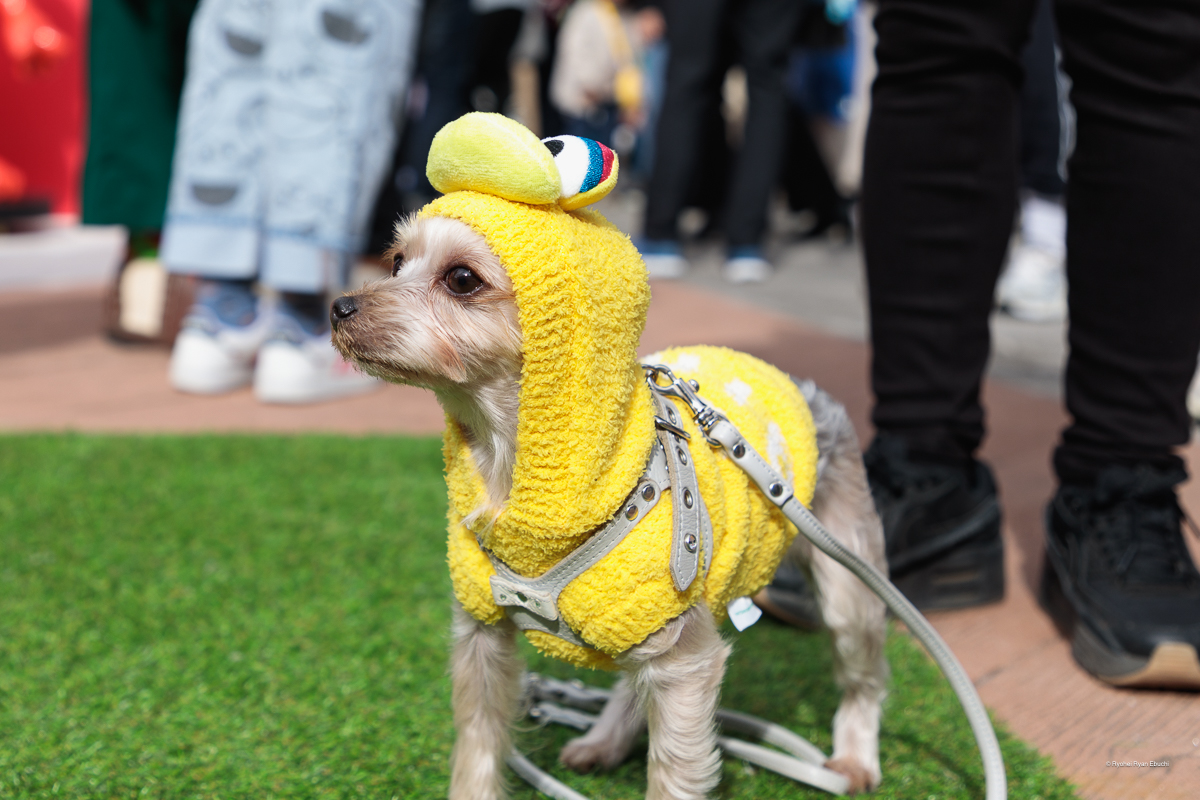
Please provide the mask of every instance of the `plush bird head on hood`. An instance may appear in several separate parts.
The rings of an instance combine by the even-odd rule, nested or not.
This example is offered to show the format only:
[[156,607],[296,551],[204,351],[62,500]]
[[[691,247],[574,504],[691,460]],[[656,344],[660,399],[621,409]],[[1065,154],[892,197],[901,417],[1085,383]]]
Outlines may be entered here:
[[[523,575],[538,575],[560,560],[614,513],[641,475],[655,437],[650,396],[636,354],[650,297],[645,264],[627,237],[587,205],[605,196],[616,185],[618,157],[601,143],[567,135],[540,141],[530,130],[499,114],[471,113],[447,125],[434,137],[426,171],[433,186],[445,194],[420,211],[422,217],[445,217],[461,221],[483,236],[512,279],[523,341],[516,458],[509,501],[497,520],[481,523],[469,534]],[[485,489],[474,467],[464,433],[452,418],[444,438],[452,528],[481,504]]]
[[573,211],[598,201],[609,193],[616,184],[619,164],[616,154],[606,146],[593,140],[574,136],[558,136],[539,141],[533,133],[520,124],[500,114],[476,112],[468,114],[444,126],[433,139],[427,163],[427,175],[434,188],[446,195],[460,191],[473,191],[528,205],[558,204],[563,210]]

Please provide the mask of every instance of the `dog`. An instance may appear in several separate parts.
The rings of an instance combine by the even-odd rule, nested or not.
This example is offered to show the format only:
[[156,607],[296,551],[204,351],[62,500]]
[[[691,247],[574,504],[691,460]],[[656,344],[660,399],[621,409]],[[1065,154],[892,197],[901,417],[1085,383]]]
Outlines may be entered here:
[[[585,507],[595,495],[624,496],[644,468],[646,444],[635,459],[609,458],[556,447],[576,429],[606,442],[627,435],[653,437],[651,412],[622,411],[638,404],[605,405],[609,396],[648,397],[634,351],[648,300],[644,271],[631,290],[608,278],[590,287],[584,262],[540,273],[535,282],[512,265],[572,257],[567,245],[592,232],[601,262],[613,251],[641,264],[627,240],[593,212],[553,207],[545,227],[560,232],[529,234],[551,251],[540,255],[527,237],[507,238],[506,225],[491,219],[508,204],[541,227],[539,206],[492,197],[469,187],[456,189],[457,199],[399,222],[391,251],[392,275],[336,299],[331,308],[334,346],[371,376],[432,390],[447,414],[447,472],[451,491],[450,560],[456,595],[453,616],[452,684],[455,730],[449,795],[456,800],[496,800],[505,796],[503,765],[520,702],[522,666],[516,651],[517,627],[486,591],[465,589],[474,572],[492,574],[497,552],[528,543],[525,563],[513,558],[512,572],[534,577],[594,535],[594,523],[623,510],[622,503],[578,513],[566,496]],[[578,663],[615,667],[624,672],[594,727],[562,748],[561,762],[578,771],[615,767],[627,757],[641,731],[649,727],[647,799],[693,800],[708,797],[720,778],[715,716],[729,646],[717,632],[717,617],[725,610],[708,608],[700,579],[675,614],[630,644],[610,645],[607,653],[563,642],[539,630],[524,632],[540,649]],[[769,579],[784,551],[811,576],[834,647],[835,677],[844,694],[833,722],[833,754],[826,766],[846,776],[853,793],[879,785],[878,730],[888,671],[883,649],[886,634],[884,604],[844,568],[797,536],[759,568],[758,588]],[[814,438],[811,508],[830,533],[879,570],[886,571],[882,528],[871,499],[856,435],[842,406],[810,382],[790,384],[781,393],[809,411]],[[593,520],[556,550],[527,529],[562,516]],[[581,385],[571,388],[542,379],[566,361],[583,360]],[[556,495],[528,477],[561,474],[591,476],[564,480],[566,495]],[[619,634],[626,619],[606,603],[596,609]],[[617,357],[588,327],[628,343]],[[588,295],[565,317],[563,297]],[[590,620],[579,611],[574,621],[588,640]],[[551,328],[529,322],[539,312],[557,320]],[[728,501],[701,493],[709,510]],[[559,334],[565,330],[575,337],[565,350]]]

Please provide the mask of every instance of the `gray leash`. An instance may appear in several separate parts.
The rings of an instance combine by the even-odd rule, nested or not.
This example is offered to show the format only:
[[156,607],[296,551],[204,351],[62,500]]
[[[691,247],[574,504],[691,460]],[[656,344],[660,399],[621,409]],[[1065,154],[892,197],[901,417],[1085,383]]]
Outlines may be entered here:
[[[929,622],[888,579],[833,538],[807,508],[795,498],[791,487],[759,454],[728,419],[698,395],[699,385],[678,379],[665,365],[645,365],[652,388],[658,395],[676,398],[686,403],[709,444],[722,448],[813,545],[852,572],[874,591],[925,647],[950,682],[965,712],[979,748],[985,772],[986,800],[1006,800],[1007,790],[1004,763],[994,731],[978,693],[956,657]],[[793,753],[795,758],[744,741],[720,737],[719,745],[730,754],[838,795],[846,790],[845,778],[823,767],[825,755],[793,732],[755,718],[723,710],[718,713],[723,727],[758,736],[761,740]],[[557,800],[588,800],[536,767],[514,749],[507,759],[510,767],[540,792]],[[543,719],[586,729],[594,718],[585,713],[560,707],[545,699],[533,708]],[[608,693],[587,687],[556,683],[555,689],[573,705],[602,703]],[[816,769],[841,779],[840,785],[826,780]],[[562,686],[573,687],[575,692],[565,691]]]
[[[973,684],[953,653],[929,622],[891,582],[870,564],[865,563],[829,534],[807,508],[794,497],[791,487],[741,435],[732,423],[697,394],[698,387],[679,379],[664,365],[646,365],[652,387],[661,394],[679,399],[687,404],[709,443],[722,448],[730,458],[744,470],[769,500],[780,508],[786,516],[813,545],[847,568],[875,592],[926,648],[947,678],[958,697],[972,729],[980,751],[985,772],[986,800],[1006,800],[1007,790],[1004,763],[995,734],[984,706]],[[670,381],[666,386],[658,383],[660,376]]]

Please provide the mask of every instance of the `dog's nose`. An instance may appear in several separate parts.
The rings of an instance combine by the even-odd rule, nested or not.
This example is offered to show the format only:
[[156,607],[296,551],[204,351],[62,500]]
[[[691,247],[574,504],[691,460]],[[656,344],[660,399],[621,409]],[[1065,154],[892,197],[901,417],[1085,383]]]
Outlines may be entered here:
[[342,296],[333,301],[331,308],[330,317],[331,324],[335,325],[339,322],[347,319],[357,313],[359,309],[355,299],[351,296]]

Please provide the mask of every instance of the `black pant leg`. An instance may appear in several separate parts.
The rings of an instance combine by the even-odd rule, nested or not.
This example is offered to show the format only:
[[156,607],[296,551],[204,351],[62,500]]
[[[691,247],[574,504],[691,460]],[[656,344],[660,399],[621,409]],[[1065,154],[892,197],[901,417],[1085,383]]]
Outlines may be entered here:
[[670,0],[666,5],[666,13],[669,54],[665,94],[656,134],[655,161],[648,190],[644,234],[648,239],[677,239],[677,218],[685,203],[695,170],[704,170],[700,148],[701,128],[719,99],[722,23],[726,0]]
[[1034,0],[973,0],[969,2],[882,0],[876,18],[878,68],[866,145],[861,209],[873,352],[871,376],[876,402],[872,418],[878,429],[904,436],[915,451],[953,460],[967,457],[979,446],[985,428],[978,393],[990,346],[988,322],[995,283],[1011,232],[1017,189],[1017,108],[1021,69],[1017,55],[1028,33]]
[[1178,463],[1170,451],[1188,440],[1192,428],[1184,402],[1200,346],[1200,5],[1191,0],[1171,0],[1122,3],[1099,0],[1056,0],[1060,38],[1078,121],[1076,149],[1070,163],[1067,193],[1070,354],[1066,377],[1066,402],[1073,419],[1054,458],[1063,482],[1089,481],[1098,469],[1114,462],[1150,461],[1165,466]]
[[787,112],[786,145],[780,170],[781,181],[786,191],[790,208],[794,211],[809,209],[817,215],[818,222],[835,218],[839,211],[840,196],[813,135],[809,119],[796,103],[789,101]]
[[1020,158],[1023,187],[1047,196],[1060,197],[1065,192],[1065,184],[1059,169],[1062,144],[1062,103],[1058,79],[1056,47],[1056,32],[1053,21],[1052,0],[1037,0],[1030,40],[1022,55],[1025,78],[1020,99]]
[[773,189],[779,182],[787,125],[787,102],[784,90],[784,77],[787,55],[799,21],[802,4],[793,0],[744,0],[733,7],[733,23],[738,45],[739,60],[746,70],[748,105],[743,143],[737,155],[725,212],[728,244],[732,247],[760,244],[766,228],[768,206]]
[[475,33],[475,15],[470,10],[468,0],[426,0],[422,10],[423,14],[415,68],[417,75],[424,77],[427,93],[427,98],[423,115],[408,122],[400,147],[399,163],[410,168],[415,185],[406,187],[407,192],[416,191],[422,203],[437,196],[426,175],[426,161],[433,138],[442,127],[469,110],[466,101],[467,83],[474,66],[472,45]]

